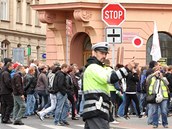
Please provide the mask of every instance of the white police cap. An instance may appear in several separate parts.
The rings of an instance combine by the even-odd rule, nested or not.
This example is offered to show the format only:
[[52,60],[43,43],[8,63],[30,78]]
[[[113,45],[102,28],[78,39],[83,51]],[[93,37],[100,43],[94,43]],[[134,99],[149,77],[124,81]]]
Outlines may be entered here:
[[103,52],[108,53],[108,52],[110,48],[110,47],[108,42],[101,42],[97,43],[92,46],[92,50],[97,51],[99,51]]

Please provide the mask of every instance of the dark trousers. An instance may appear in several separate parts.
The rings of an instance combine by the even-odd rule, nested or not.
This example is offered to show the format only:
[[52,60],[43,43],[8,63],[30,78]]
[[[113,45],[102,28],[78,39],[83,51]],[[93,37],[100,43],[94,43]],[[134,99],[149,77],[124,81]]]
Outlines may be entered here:
[[124,115],[127,115],[128,112],[128,108],[131,103],[131,99],[132,100],[135,102],[136,108],[138,115],[140,115],[139,101],[137,95],[135,94],[126,94],[126,105]]
[[98,117],[93,117],[95,118],[88,119],[85,121],[85,125],[84,129],[109,129],[110,127],[109,126],[109,122],[106,120],[102,118]]
[[4,121],[8,121],[13,110],[14,104],[13,98],[12,94],[4,94],[6,95],[1,95],[1,108],[2,118],[0,118]]
[[72,93],[68,92],[67,95],[68,95],[68,99],[70,102],[72,106],[72,117],[75,117],[75,115],[76,103],[74,97]]

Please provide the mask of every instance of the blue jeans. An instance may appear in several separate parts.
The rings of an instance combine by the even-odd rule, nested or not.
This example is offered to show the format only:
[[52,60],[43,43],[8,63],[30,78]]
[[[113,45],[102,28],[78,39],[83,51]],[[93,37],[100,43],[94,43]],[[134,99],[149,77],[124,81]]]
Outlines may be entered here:
[[65,122],[68,120],[66,120],[68,115],[69,109],[69,105],[67,97],[67,94],[66,94],[63,96],[59,91],[56,95],[57,99],[57,103],[55,113],[54,122],[55,126],[58,122]]
[[158,107],[160,107],[161,114],[162,118],[162,124],[163,126],[168,125],[167,117],[168,109],[168,100],[164,100],[160,103],[158,103],[152,104],[152,106],[154,110],[153,111],[153,115],[152,113],[153,117],[153,125],[157,125],[158,127],[158,122],[159,118],[158,113]]
[[140,93],[140,97],[139,102],[140,106],[140,110],[142,113],[144,109],[146,104],[145,100],[146,96],[146,93]]
[[152,115],[154,111],[154,109],[152,105],[154,104],[147,104],[147,111],[148,117],[147,124],[149,125],[153,123],[153,115]]
[[123,93],[123,101],[119,107],[118,110],[117,115],[122,116],[124,116],[124,111],[126,103],[126,95],[127,94]]
[[26,110],[25,115],[30,115],[34,114],[34,109],[36,100],[34,94],[27,94],[27,99],[26,106]]
[[82,94],[82,98],[79,106],[80,106],[79,114],[80,116],[83,112],[84,106],[84,94]]

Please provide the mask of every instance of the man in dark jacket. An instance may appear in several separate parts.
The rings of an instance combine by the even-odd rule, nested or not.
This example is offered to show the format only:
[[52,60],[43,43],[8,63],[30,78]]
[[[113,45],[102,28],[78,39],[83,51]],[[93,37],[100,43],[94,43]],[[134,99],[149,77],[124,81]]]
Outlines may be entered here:
[[13,115],[14,121],[14,125],[23,125],[25,124],[21,121],[22,115],[23,117],[26,109],[25,99],[23,85],[22,77],[25,73],[25,69],[24,66],[19,65],[16,70],[16,73],[15,73],[13,78],[12,79],[13,92],[14,102],[14,106]]
[[67,119],[67,115],[69,108],[67,96],[67,91],[66,78],[66,74],[68,70],[69,66],[66,64],[62,64],[61,68],[62,69],[58,71],[55,76],[54,81],[53,88],[56,92],[57,100],[56,110],[55,111],[54,124],[57,125],[61,126],[62,125],[69,125],[69,124],[66,119]]
[[2,110],[1,108],[2,114],[1,123],[10,124],[13,122],[10,119],[10,114],[12,113],[13,107],[14,103],[13,105],[12,87],[10,73],[11,72],[13,68],[13,64],[10,62],[9,61],[2,71],[1,75],[0,76],[0,88],[1,102],[1,106]]

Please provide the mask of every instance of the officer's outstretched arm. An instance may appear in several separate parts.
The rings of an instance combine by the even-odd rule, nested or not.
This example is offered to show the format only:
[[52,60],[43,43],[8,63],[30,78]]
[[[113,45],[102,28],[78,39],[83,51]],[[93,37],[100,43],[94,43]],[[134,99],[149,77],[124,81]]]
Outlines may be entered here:
[[126,65],[126,67],[121,68],[115,71],[112,71],[110,77],[109,76],[109,81],[112,85],[113,84],[121,79],[126,77],[128,75],[129,71],[131,71],[135,65],[135,63],[136,62],[132,61]]

